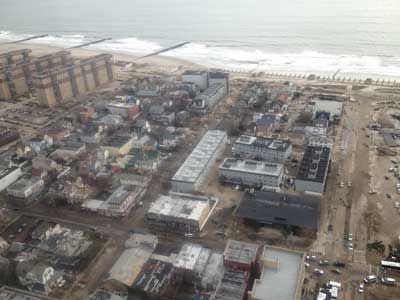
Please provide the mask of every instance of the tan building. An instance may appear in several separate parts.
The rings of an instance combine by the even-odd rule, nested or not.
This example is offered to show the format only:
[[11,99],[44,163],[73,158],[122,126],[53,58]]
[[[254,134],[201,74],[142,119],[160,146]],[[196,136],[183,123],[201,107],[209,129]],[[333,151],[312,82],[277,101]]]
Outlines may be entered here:
[[104,151],[108,151],[111,156],[125,155],[129,153],[129,152],[132,148],[134,143],[134,138],[131,136],[112,136],[111,138],[104,142],[104,144],[100,148]]
[[[35,58],[25,60],[20,60],[16,63],[17,58],[14,58],[14,63],[6,65],[0,70],[0,99],[7,100],[29,94],[34,91],[34,88],[32,78],[37,75],[47,70],[61,66],[71,65],[74,62],[69,51],[60,51],[55,53]],[[21,55],[27,55],[26,54],[19,54]]]
[[265,245],[263,251],[261,261],[262,268],[260,277],[255,280],[253,286],[252,291],[248,291],[248,299],[251,300],[301,300],[301,289],[304,278],[304,263],[305,253],[287,249],[274,247]]
[[18,50],[11,51],[4,53],[0,53],[0,69],[6,66],[23,62],[27,62],[31,59],[30,55],[32,51],[31,49],[22,49]]
[[65,102],[74,97],[93,91],[97,88],[111,82],[114,78],[112,55],[106,54],[102,54],[90,58],[81,60],[67,67],[56,69],[52,69],[39,75],[33,77],[34,86],[37,92],[40,102],[45,106],[52,107],[58,104]]

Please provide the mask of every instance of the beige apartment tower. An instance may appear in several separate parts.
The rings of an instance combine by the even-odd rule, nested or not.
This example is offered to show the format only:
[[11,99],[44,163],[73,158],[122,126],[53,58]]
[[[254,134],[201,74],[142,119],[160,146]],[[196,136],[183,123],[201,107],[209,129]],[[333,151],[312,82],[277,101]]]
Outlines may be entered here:
[[20,49],[22,50],[17,50],[4,53],[0,53],[0,69],[1,69],[9,65],[17,64],[23,62],[29,62],[31,58],[30,53],[31,55],[32,50],[28,49]]
[[[47,70],[58,67],[70,65],[73,63],[73,59],[69,51],[61,51],[51,54],[35,58],[26,58],[28,57],[26,53],[31,53],[29,52],[24,52],[18,56],[14,55],[10,56],[5,56],[5,53],[3,58],[13,58],[7,60],[15,62],[12,64],[5,65],[0,71],[0,100],[7,100],[23,96],[33,92],[34,88],[32,80],[33,77]],[[20,59],[25,55],[25,61]],[[19,59],[19,63],[15,63]],[[0,59],[2,59],[1,54]]]
[[71,98],[93,91],[97,88],[111,82],[114,78],[112,55],[106,54],[101,54],[96,56],[81,60],[74,63],[73,65],[56,69],[52,69],[33,77],[34,86],[38,95],[40,102],[45,106],[52,107],[67,101]]

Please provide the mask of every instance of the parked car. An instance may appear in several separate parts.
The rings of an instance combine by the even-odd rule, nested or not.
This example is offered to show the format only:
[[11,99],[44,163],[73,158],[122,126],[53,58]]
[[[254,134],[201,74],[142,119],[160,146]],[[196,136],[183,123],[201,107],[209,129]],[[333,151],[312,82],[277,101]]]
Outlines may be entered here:
[[373,283],[377,281],[377,277],[374,275],[371,275],[367,276],[363,279],[364,283],[369,284],[369,283]]
[[333,263],[333,266],[338,267],[344,267],[347,265],[345,263],[338,261],[337,261]]
[[348,237],[348,241],[352,241],[353,240],[353,236],[352,233],[349,233]]
[[314,273],[318,275],[324,275],[324,271],[320,269],[316,269],[318,268],[314,269]]
[[354,244],[350,243],[348,245],[348,249],[349,251],[353,251],[354,250],[353,245]]
[[306,260],[312,261],[316,261],[317,260],[316,256],[312,255],[307,255],[306,258]]
[[382,283],[385,284],[390,285],[394,285],[396,284],[396,280],[393,278],[387,277],[383,277],[381,280]]
[[322,260],[324,261],[319,261],[319,265],[322,266],[324,266],[329,265],[329,261],[327,260]]
[[333,269],[330,271],[336,274],[341,275],[342,273],[343,272],[338,269]]
[[358,288],[358,292],[360,293],[363,293],[364,291],[364,284],[362,283],[361,282]]
[[395,208],[400,208],[400,202],[395,202],[394,205]]

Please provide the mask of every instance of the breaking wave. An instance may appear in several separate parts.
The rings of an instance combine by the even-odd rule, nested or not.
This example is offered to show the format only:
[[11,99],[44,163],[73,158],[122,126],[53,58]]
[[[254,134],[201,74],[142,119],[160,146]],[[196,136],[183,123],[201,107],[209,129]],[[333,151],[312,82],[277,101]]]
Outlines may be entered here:
[[[383,76],[396,78],[400,77],[400,57],[368,56],[346,54],[340,55],[319,52],[314,50],[306,50],[298,52],[283,51],[279,53],[258,49],[220,46],[216,45],[208,45],[201,43],[193,43],[161,55],[165,56],[183,59],[203,65],[231,70],[281,72],[327,74],[331,75],[341,68],[341,74],[359,75],[364,77],[371,76],[379,77]],[[133,37],[115,39],[86,47],[97,50],[139,55],[152,53],[170,45],[161,45],[157,42],[144,40]],[[54,35],[27,42],[34,44],[46,44],[61,47],[68,47],[84,43],[96,39],[77,34],[69,35]],[[0,31],[0,40],[16,40],[26,38],[33,35],[28,34],[16,35],[9,31]]]

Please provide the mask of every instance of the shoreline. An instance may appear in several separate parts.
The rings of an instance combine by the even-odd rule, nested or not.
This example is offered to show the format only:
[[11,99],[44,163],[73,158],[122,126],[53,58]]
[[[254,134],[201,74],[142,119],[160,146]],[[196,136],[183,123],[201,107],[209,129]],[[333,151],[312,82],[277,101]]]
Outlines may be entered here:
[[[314,72],[306,72],[294,71],[289,68],[276,68],[268,71],[260,70],[256,67],[251,70],[246,70],[242,68],[223,68],[194,62],[184,59],[163,55],[158,55],[142,59],[139,61],[134,61],[139,57],[149,53],[137,54],[113,50],[109,50],[93,49],[89,47],[84,48],[70,49],[73,57],[80,58],[85,58],[102,53],[111,53],[116,61],[123,61],[141,64],[144,63],[151,65],[156,68],[161,68],[173,69],[180,68],[187,68],[199,70],[203,69],[217,69],[235,74],[236,73],[251,75],[252,74],[262,72],[269,75],[268,77],[280,79],[289,78],[297,79],[298,77],[284,75],[287,74],[306,76],[313,74],[322,77],[332,77],[332,72],[317,70]],[[0,52],[5,52],[25,48],[32,49],[34,56],[43,55],[62,50],[65,48],[48,44],[32,43],[20,43],[14,44],[0,45]],[[350,72],[340,72],[335,78],[341,78],[345,77],[347,82],[348,78],[359,80],[364,80],[371,77],[374,83],[377,79],[382,80],[400,83],[400,76],[393,76],[373,74],[369,74]],[[8,42],[1,39],[0,42]],[[270,74],[280,74],[279,76]],[[336,81],[328,81],[333,83]]]
[[[95,49],[91,49],[86,47],[87,48],[79,48],[66,50],[71,52],[72,56],[78,58],[85,58],[103,53],[108,53],[113,55],[115,61],[119,61],[134,62],[141,55],[137,55],[129,53],[124,53],[116,51],[111,51]],[[181,66],[202,69],[208,68],[206,66],[202,66],[192,62],[182,59],[171,57],[157,55],[152,57],[142,59],[136,63],[145,63],[152,64],[157,67],[158,66],[179,67]],[[5,52],[20,49],[27,48],[32,50],[33,56],[37,56],[49,54],[58,51],[65,50],[64,48],[56,46],[44,44],[26,43],[16,44],[0,45],[0,52]]]

